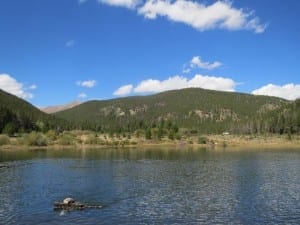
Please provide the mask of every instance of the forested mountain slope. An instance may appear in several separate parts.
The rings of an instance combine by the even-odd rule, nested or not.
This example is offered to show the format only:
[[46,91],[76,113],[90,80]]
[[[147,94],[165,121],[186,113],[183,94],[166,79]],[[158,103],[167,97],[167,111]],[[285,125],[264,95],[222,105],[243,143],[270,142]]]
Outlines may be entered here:
[[0,133],[5,133],[12,134],[18,132],[29,132],[33,130],[37,130],[44,131],[51,129],[58,129],[69,128],[69,122],[63,119],[58,118],[52,115],[49,115],[41,111],[26,101],[8,93],[0,89]]
[[[220,133],[226,131],[237,133],[247,133],[278,132],[282,129],[286,132],[287,124],[278,121],[278,117],[285,118],[290,118],[294,130],[298,132],[299,124],[297,124],[299,115],[299,104],[275,97],[257,96],[247,94],[215,91],[196,88],[178,90],[170,91],[148,96],[143,96],[122,98],[100,101],[90,101],[82,104],[71,109],[56,113],[55,115],[73,122],[82,128],[86,128],[101,131],[127,131],[131,132],[137,129],[144,129],[156,127],[167,127],[175,124],[179,127],[194,130],[205,133]],[[284,128],[278,128],[278,126],[285,126]]]

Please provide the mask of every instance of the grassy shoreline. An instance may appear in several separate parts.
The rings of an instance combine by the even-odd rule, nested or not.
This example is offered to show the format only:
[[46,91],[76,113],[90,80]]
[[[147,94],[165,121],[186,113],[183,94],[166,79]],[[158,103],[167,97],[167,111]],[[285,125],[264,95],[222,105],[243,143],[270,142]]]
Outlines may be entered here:
[[79,149],[90,149],[95,148],[99,149],[116,148],[139,148],[143,149],[148,148],[172,148],[177,149],[196,148],[219,149],[226,149],[230,150],[239,149],[300,149],[300,135],[286,136],[288,135],[195,135],[187,137],[183,137],[179,140],[171,140],[165,137],[159,140],[156,139],[148,140],[143,137],[138,137],[129,135],[119,136],[110,136],[107,134],[98,134],[86,131],[85,132],[73,131],[66,133],[57,135],[51,134],[44,134],[38,133],[28,134],[18,137],[9,137],[4,135],[0,135],[0,150],[8,150],[6,151],[29,149],[27,150],[42,149],[70,149],[74,148]]

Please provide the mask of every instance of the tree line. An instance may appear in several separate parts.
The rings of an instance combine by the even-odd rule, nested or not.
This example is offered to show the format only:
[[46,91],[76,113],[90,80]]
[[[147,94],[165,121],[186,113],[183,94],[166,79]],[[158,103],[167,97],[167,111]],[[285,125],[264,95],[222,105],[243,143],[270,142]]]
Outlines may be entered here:
[[228,132],[236,134],[262,134],[266,133],[281,134],[300,134],[300,99],[291,103],[275,110],[264,113],[258,113],[241,121],[233,121],[229,119],[220,122],[214,121],[202,121],[196,118],[182,119],[178,118],[174,119],[131,117],[119,117],[109,116],[99,121],[89,122],[91,121],[70,121],[53,116],[44,114],[37,116],[28,111],[21,113],[16,113],[4,106],[0,106],[0,133],[4,133],[9,135],[13,135],[17,133],[27,133],[34,131],[46,132],[50,130],[54,130],[58,132],[66,130],[91,130],[96,132],[109,133],[132,133],[136,132],[141,133],[147,138],[159,139],[164,136],[169,136],[172,140],[178,133],[179,129],[184,129],[191,133],[208,134],[220,134],[223,132]]

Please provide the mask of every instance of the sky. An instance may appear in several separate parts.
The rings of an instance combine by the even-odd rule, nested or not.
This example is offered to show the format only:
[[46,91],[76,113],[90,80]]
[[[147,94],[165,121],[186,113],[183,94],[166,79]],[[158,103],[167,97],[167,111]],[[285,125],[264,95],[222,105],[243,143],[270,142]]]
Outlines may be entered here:
[[76,100],[87,101],[94,99],[100,100],[138,95],[147,95],[169,90],[194,87],[225,91],[274,96],[292,100],[300,97],[300,0],[218,0],[67,0],[0,0],[0,88],[26,100],[39,107],[65,104]]

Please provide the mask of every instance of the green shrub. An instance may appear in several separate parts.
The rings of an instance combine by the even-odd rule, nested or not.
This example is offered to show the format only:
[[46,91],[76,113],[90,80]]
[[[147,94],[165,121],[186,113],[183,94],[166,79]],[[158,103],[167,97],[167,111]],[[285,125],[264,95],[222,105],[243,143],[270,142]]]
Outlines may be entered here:
[[6,145],[10,144],[10,140],[8,136],[6,135],[0,135],[0,146],[5,145]]
[[193,129],[189,131],[191,132],[189,133],[193,134],[197,134],[199,132],[195,129]]
[[112,138],[110,139],[114,138],[114,134],[113,131],[109,131],[109,138]]
[[102,139],[100,139],[98,144],[101,145],[108,145],[108,142]]
[[7,123],[4,128],[3,127],[2,133],[6,134],[10,136],[12,136],[18,131],[17,126],[15,123],[9,122],[11,123]]
[[145,134],[145,138],[148,140],[152,139],[151,129],[147,129]]
[[129,145],[130,143],[128,139],[124,140],[122,142],[123,145]]
[[97,137],[94,135],[90,135],[85,141],[84,143],[87,144],[91,145],[95,145],[100,144],[101,140]]
[[54,130],[50,130],[45,134],[48,139],[48,140],[53,141],[57,140],[57,134]]
[[177,133],[176,135],[175,133],[175,139],[177,140],[181,140],[181,135]]
[[292,140],[292,136],[290,132],[289,132],[287,136],[287,140],[290,141]]
[[[145,130],[139,129],[138,128],[135,132],[135,136],[138,138],[139,138],[145,135]],[[151,137],[151,134],[150,135]]]
[[172,129],[169,133],[168,137],[170,140],[174,140],[175,136],[175,134],[173,130]]
[[38,133],[34,131],[29,134],[23,136],[23,143],[30,146],[47,146],[48,142],[47,143],[47,139],[43,134],[39,133]]
[[198,144],[207,144],[208,142],[207,138],[202,136],[198,138]]
[[75,138],[71,135],[67,133],[66,133],[64,134],[63,134],[60,136],[58,140],[58,144],[63,145],[73,145],[75,142]]

